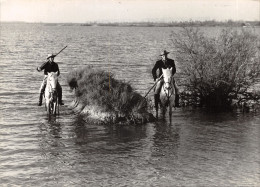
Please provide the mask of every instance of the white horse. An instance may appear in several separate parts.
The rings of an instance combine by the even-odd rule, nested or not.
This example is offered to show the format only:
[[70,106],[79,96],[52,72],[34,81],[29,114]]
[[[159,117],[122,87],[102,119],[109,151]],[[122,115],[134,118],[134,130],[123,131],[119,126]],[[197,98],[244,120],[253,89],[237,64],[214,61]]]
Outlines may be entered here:
[[[163,77],[163,84],[160,93],[160,98],[161,106],[163,117],[165,117],[165,114],[168,106],[169,109],[169,115],[170,121],[171,123],[172,115],[172,107],[175,106],[175,99],[176,93],[175,95],[174,81],[172,73],[172,68],[165,68],[167,69],[162,69]],[[157,117],[158,115],[158,111],[156,111]]]
[[58,76],[58,72],[50,72],[52,73],[48,73],[47,79],[47,83],[45,91],[45,105],[47,112],[48,115],[52,114],[56,115],[57,110],[58,106],[58,95],[57,90]]

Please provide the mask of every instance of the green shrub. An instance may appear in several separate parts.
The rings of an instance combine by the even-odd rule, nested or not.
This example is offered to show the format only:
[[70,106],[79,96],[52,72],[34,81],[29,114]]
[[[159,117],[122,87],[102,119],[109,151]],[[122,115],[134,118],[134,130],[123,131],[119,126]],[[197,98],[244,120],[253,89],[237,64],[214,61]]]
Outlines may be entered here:
[[176,58],[179,63],[181,78],[181,85],[184,89],[183,95],[183,99],[195,104],[199,103],[200,106],[217,107],[230,107],[233,101],[241,102],[247,100],[258,100],[259,96],[249,98],[245,99],[248,94],[251,87],[257,83],[260,74],[259,51],[259,40],[257,36],[251,32],[241,29],[242,30],[223,29],[219,35],[213,38],[208,36],[197,28],[183,28],[183,30],[177,33],[173,32],[171,36],[172,42],[176,50]]

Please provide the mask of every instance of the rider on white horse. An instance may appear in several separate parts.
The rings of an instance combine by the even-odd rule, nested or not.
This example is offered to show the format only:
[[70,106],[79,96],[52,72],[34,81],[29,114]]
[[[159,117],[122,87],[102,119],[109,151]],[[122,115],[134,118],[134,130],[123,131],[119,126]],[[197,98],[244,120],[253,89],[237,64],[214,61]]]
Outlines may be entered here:
[[[158,108],[158,105],[160,101],[160,93],[163,83],[163,79],[158,80],[159,78],[162,74],[162,68],[164,69],[168,68],[172,68],[172,74],[173,76],[176,72],[176,68],[174,60],[167,57],[167,55],[170,53],[165,50],[159,55],[161,56],[161,60],[158,60],[155,64],[152,70],[152,74],[154,79],[154,81],[158,81],[157,84],[155,88],[154,98],[155,102],[155,108],[159,109]],[[176,94],[175,103],[175,107],[179,107],[179,91],[176,84],[174,80],[173,81],[173,82]],[[157,70],[159,70],[159,74],[157,77]]]
[[[40,94],[38,106],[41,106],[42,104],[42,98],[46,87],[47,81],[47,77],[48,73],[53,72],[58,72],[58,77],[60,74],[60,72],[58,64],[54,62],[54,57],[56,56],[52,54],[48,54],[47,58],[48,60],[49,61],[43,64],[39,67],[37,67],[37,71],[41,71],[44,70],[44,78],[41,85],[40,90]],[[62,101],[62,89],[58,81],[57,85],[57,89],[59,101],[58,101],[60,105],[64,105]]]

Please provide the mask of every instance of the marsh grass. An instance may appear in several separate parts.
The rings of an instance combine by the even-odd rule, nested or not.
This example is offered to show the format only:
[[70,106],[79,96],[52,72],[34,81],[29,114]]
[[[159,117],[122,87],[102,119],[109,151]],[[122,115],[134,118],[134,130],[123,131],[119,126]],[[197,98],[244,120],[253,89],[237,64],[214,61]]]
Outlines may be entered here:
[[173,32],[171,36],[172,42],[177,51],[176,52],[176,58],[180,65],[182,81],[181,79],[181,85],[184,89],[182,95],[182,99],[191,104],[196,105],[210,107],[232,108],[231,106],[235,103],[239,105],[251,102],[258,103],[260,98],[258,94],[251,91],[254,86],[259,82],[260,71],[259,50],[259,38],[250,30],[227,28],[229,29],[223,29],[219,36],[209,37],[198,28],[192,28],[184,28],[179,32]]
[[75,89],[75,95],[80,101],[85,106],[89,105],[102,107],[101,108],[103,112],[109,112],[119,117],[123,117],[130,118],[137,113],[147,112],[147,103],[145,99],[138,93],[134,91],[130,84],[125,82],[121,81],[115,79],[113,74],[100,70],[98,70],[88,66],[84,68],[78,69],[70,72],[67,77],[67,82],[71,89]]

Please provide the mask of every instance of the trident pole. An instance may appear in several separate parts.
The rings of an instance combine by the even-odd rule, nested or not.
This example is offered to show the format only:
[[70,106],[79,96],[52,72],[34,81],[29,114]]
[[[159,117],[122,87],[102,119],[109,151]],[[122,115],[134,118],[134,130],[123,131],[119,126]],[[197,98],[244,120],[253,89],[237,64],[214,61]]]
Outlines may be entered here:
[[[52,56],[55,57],[59,54],[66,48],[68,47],[66,45],[64,48],[59,51],[59,52]],[[45,65],[48,61],[45,62],[45,63],[41,65],[41,67]],[[47,58],[48,59],[51,57]]]
[[149,90],[144,97],[145,98],[154,87],[161,79],[163,76],[162,74],[159,78]]
[[66,48],[68,47],[66,46],[58,52],[55,56],[55,57],[59,54]]

